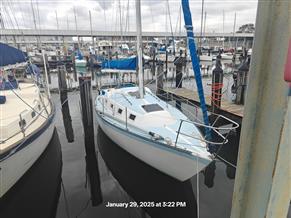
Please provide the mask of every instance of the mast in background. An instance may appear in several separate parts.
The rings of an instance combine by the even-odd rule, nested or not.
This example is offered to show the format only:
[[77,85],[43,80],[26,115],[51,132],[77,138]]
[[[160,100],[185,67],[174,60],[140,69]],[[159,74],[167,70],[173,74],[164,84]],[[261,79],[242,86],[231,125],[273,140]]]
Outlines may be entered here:
[[[233,32],[233,40],[235,41],[234,37],[235,35],[236,21],[236,11],[234,15],[234,19]],[[235,47],[235,52],[237,50],[236,46],[237,47],[236,43],[232,46]]]
[[222,40],[223,44],[222,45],[224,51],[225,45],[225,38],[224,34],[225,30],[225,12],[223,9],[223,22],[222,31],[223,35]]
[[201,18],[200,35],[199,46],[198,51],[199,49],[199,55],[203,54],[202,53],[202,41],[203,27],[203,23],[204,9],[204,0],[202,0]]

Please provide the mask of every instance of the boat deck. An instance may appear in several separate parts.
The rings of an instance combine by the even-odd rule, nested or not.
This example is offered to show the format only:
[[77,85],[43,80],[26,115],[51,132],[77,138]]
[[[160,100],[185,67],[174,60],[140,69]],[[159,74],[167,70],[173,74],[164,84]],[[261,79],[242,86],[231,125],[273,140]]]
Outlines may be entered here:
[[0,112],[1,116],[0,121],[1,121],[0,125],[5,126],[9,124],[12,120],[19,119],[19,114],[24,111],[27,110],[31,110],[31,108],[17,97],[14,93],[14,92],[18,94],[24,101],[30,105],[34,105],[34,100],[38,98],[38,91],[37,87],[33,84],[29,83],[20,83],[19,85],[19,89],[0,91],[0,95],[2,95],[6,96],[6,100],[5,104],[0,104]]
[[[8,150],[24,138],[31,134],[41,126],[45,122],[48,115],[45,110],[43,105],[41,102],[39,90],[37,86],[31,83],[20,83],[18,89],[1,91],[0,94],[6,96],[6,101],[4,104],[0,104],[0,133],[1,131],[0,140],[0,154],[1,154]],[[52,112],[51,107],[47,98],[43,97],[43,101],[49,114]],[[20,123],[22,119],[25,123],[22,130]]]
[[[158,98],[154,96],[148,88],[145,89],[146,91],[143,99],[137,98],[131,93],[135,93],[138,91],[138,87],[128,87],[130,88],[114,89],[110,89],[102,95],[97,97],[95,103],[97,111],[106,115],[106,120],[121,128],[129,130],[131,132],[149,139],[154,137],[148,133],[153,133],[163,137],[162,141],[167,138],[169,141],[172,147],[176,146],[186,151],[186,150],[196,155],[205,152],[205,158],[208,154],[206,151],[206,144],[201,134],[195,125],[189,122],[183,122],[180,128],[181,133],[176,140],[177,134],[181,120],[189,120],[186,116],[177,109]],[[150,111],[146,112],[142,107],[146,105],[154,105],[156,104],[162,108],[157,111]],[[133,119],[129,118],[134,115]],[[177,139],[177,144],[174,143]]]

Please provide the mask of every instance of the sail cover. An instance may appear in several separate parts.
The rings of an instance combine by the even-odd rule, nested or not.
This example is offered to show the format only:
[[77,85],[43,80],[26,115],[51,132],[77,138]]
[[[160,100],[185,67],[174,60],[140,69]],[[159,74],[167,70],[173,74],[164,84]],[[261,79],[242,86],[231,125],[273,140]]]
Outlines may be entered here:
[[[196,84],[200,101],[200,103],[202,111],[204,123],[207,126],[209,126],[209,121],[208,117],[206,104],[204,94],[202,82],[200,67],[199,60],[196,52],[196,48],[194,38],[194,34],[193,30],[191,13],[189,4],[189,0],[182,0],[182,7],[184,15],[185,27],[187,32],[188,44],[189,47],[192,64],[194,71]],[[211,139],[211,131],[209,128],[205,128],[205,134],[207,139]],[[209,147],[211,154],[213,150],[210,145],[210,149]]]
[[9,65],[13,65],[18,63],[22,63],[26,61],[27,57],[26,53],[20,50],[5,44],[1,43],[0,44],[0,67],[8,66]]
[[137,58],[136,56],[134,57],[127,58],[123,59],[111,60],[106,60],[102,62],[102,69],[106,69],[123,70],[134,70],[135,72],[137,65]]

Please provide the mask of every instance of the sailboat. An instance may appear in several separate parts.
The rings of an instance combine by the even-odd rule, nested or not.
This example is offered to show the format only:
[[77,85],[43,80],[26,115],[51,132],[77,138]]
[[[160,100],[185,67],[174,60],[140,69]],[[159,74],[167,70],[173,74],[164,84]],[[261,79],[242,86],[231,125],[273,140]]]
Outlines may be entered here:
[[5,44],[0,43],[0,122],[0,197],[4,196],[36,161],[44,151],[52,137],[54,129],[54,118],[55,112],[53,104],[50,98],[49,90],[42,90],[39,85],[40,83],[40,75],[36,72],[34,67],[29,67],[34,73],[27,75],[23,78],[18,78],[18,70],[22,76],[27,64],[25,54],[21,51]]
[[95,101],[95,107],[97,123],[106,135],[114,141],[120,147],[132,155],[161,172],[181,181],[185,181],[202,170],[213,160],[213,156],[208,149],[208,142],[198,128],[197,123],[193,122],[179,110],[159,98],[149,89],[143,86],[143,80],[142,49],[140,0],[136,0],[137,36],[138,72],[139,87],[133,84],[118,84],[113,87],[106,87],[99,90],[99,94]]

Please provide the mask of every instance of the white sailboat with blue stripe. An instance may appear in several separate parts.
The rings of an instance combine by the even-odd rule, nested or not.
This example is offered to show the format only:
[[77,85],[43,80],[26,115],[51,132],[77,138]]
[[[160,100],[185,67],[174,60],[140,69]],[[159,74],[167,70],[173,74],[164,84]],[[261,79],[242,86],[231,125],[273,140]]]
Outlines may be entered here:
[[203,117],[208,122],[193,122],[180,111],[166,102],[160,99],[149,89],[144,87],[143,82],[143,77],[141,27],[140,4],[140,0],[136,0],[137,24],[137,29],[138,77],[138,87],[133,84],[120,84],[113,87],[104,87],[99,90],[99,94],[95,101],[95,106],[97,121],[103,132],[118,145],[125,150],[142,161],[160,171],[180,181],[185,181],[201,171],[213,160],[213,156],[209,149],[209,145],[213,145],[209,138],[205,139],[198,129],[197,124],[206,129],[206,134],[210,135],[212,130],[223,139],[216,144],[222,144],[226,142],[226,138],[220,133],[218,128],[213,126],[209,126],[207,112],[205,107]]
[[[158,98],[146,87],[143,99],[139,97],[139,89],[137,86],[127,87],[120,87],[111,88],[101,90],[95,102],[97,115],[97,121],[101,128],[115,143],[134,156],[162,172],[181,181],[185,181],[206,167],[212,160],[212,156],[207,150],[207,145],[202,135],[192,121],[189,120],[184,114],[174,107]],[[180,135],[177,134],[182,120],[183,120],[180,130]]]

